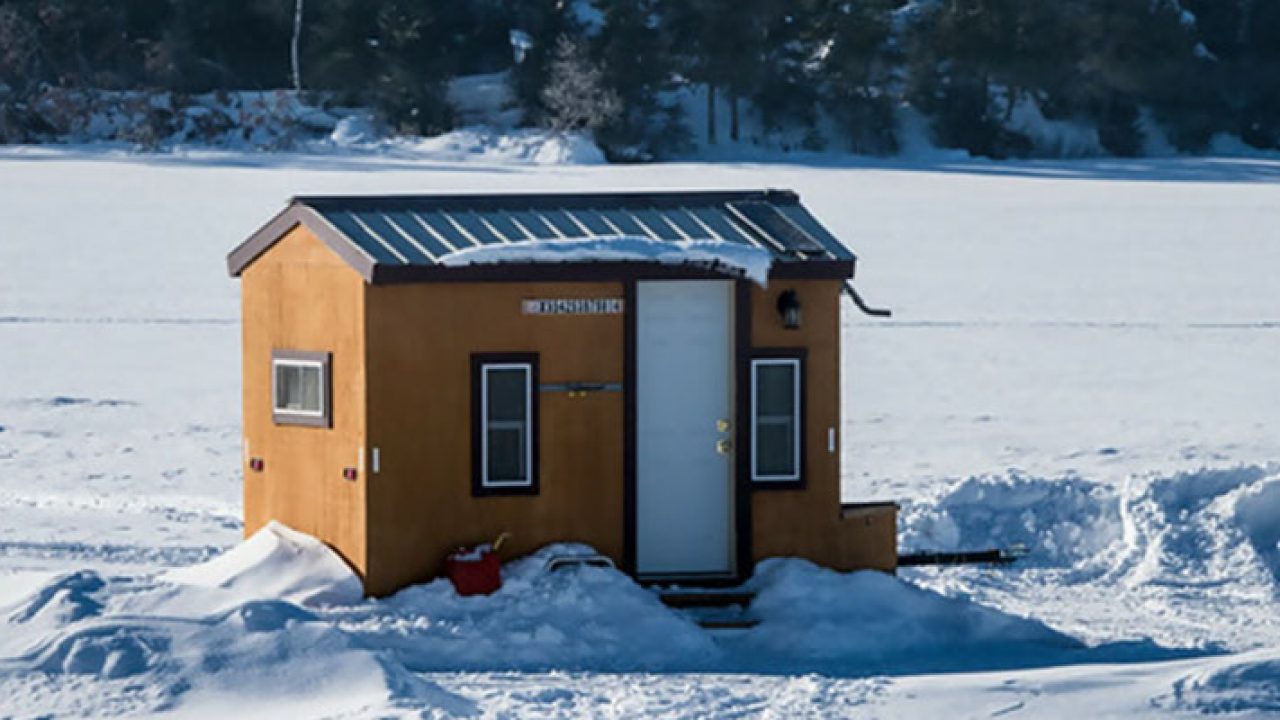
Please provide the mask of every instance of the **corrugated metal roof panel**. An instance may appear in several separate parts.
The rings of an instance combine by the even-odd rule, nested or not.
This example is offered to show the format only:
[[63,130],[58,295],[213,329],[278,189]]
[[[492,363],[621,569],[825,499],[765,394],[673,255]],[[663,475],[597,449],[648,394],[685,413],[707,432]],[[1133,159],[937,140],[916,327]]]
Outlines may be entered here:
[[633,216],[649,229],[651,234],[662,240],[673,241],[684,239],[678,230],[666,220],[663,213],[656,210],[640,208],[632,211]]
[[414,213],[406,211],[394,211],[387,213],[387,217],[398,227],[415,239],[425,250],[433,255],[438,259],[452,252],[448,245],[444,244],[432,230]]
[[722,208],[706,207],[692,207],[689,212],[716,235],[719,239],[732,242],[738,242],[751,245],[761,245],[733,223],[726,215]]
[[538,211],[540,216],[557,230],[560,235],[567,238],[577,238],[590,236],[585,233],[579,225],[573,222],[565,211],[558,209],[543,209]]
[[378,241],[358,220],[355,214],[347,212],[325,214],[326,219],[337,229],[352,240],[359,248],[371,257],[376,263],[385,264],[404,264],[403,260],[395,255],[385,244]]
[[664,216],[688,238],[694,240],[710,240],[714,239],[705,228],[691,215],[683,208],[676,207],[665,211]]
[[456,229],[473,245],[486,245],[500,242],[496,235],[485,225],[475,213],[468,211],[441,212],[442,218]]
[[743,202],[729,203],[729,208],[741,216],[752,228],[779,245],[787,252],[803,255],[824,254],[824,248],[816,239],[782,214],[774,205],[756,201]]
[[682,192],[491,195],[448,195],[298,198],[294,201],[320,214],[353,246],[377,265],[435,265],[447,254],[478,245],[564,238],[596,238],[623,235],[643,236],[665,241],[696,240],[719,240],[757,246],[773,252],[777,260],[790,263],[812,260],[854,260],[854,255],[801,205],[796,194],[785,191],[694,191]]
[[465,235],[439,211],[419,211],[414,214],[428,227],[433,231],[438,238],[449,247],[459,250],[476,246],[478,243],[470,239]]
[[594,210],[590,209],[574,209],[569,212],[576,221],[583,226],[594,236],[605,236],[617,232],[610,228],[601,215]]
[[504,213],[535,238],[540,239],[552,239],[558,237],[555,231],[540,215],[530,210],[522,209]]
[[608,225],[616,229],[617,234],[649,237],[649,234],[632,215],[627,208],[615,208],[611,209],[597,209],[597,211]]

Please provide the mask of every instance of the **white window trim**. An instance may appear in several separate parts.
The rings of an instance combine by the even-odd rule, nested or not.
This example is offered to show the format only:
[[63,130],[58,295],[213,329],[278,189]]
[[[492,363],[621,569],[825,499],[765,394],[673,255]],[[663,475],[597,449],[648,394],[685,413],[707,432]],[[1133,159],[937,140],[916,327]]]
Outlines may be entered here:
[[[752,480],[756,482],[795,482],[801,480],[802,455],[803,451],[801,434],[803,405],[801,394],[801,382],[802,364],[800,358],[787,357],[783,358],[754,358],[751,362],[751,458]],[[794,472],[783,475],[763,475],[758,472],[759,463],[758,428],[758,369],[762,366],[791,366],[793,370],[793,391],[792,400],[793,422],[793,464]]]
[[[481,368],[480,428],[481,432],[481,486],[487,488],[533,487],[533,436],[532,413],[532,390],[533,368],[532,363],[482,363]],[[525,463],[525,478],[518,480],[506,480],[494,481],[489,478],[488,456],[489,444],[488,392],[489,388],[489,372],[495,370],[520,370],[524,371],[525,393],[524,441]]]
[[[304,360],[287,358],[272,358],[272,391],[273,413],[277,415],[283,415],[312,418],[324,418],[326,414],[325,410],[327,403],[325,368],[326,363],[319,361]],[[314,368],[318,371],[319,383],[319,409],[314,411],[283,408],[279,406],[278,374],[277,369],[282,366],[289,367],[307,367]]]

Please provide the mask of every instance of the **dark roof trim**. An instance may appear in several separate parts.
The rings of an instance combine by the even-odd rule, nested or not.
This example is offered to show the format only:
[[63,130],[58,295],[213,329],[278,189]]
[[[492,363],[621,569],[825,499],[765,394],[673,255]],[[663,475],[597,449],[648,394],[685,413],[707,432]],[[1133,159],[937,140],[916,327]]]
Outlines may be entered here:
[[[717,279],[742,277],[736,268],[718,267],[701,264],[674,265],[639,261],[597,261],[568,263],[518,263],[484,264],[452,267],[432,266],[376,266],[369,281],[373,284],[393,284],[417,282],[556,282],[653,279]],[[854,275],[854,261],[827,260],[802,262],[774,262],[769,275],[770,279],[848,279]]]
[[499,210],[509,208],[516,204],[527,209],[590,208],[614,208],[620,205],[638,204],[661,208],[688,205],[691,200],[700,203],[725,203],[756,200],[789,205],[799,204],[799,195],[792,190],[770,189],[766,190],[699,190],[565,193],[441,194],[420,195],[334,196],[297,196],[291,199],[293,203],[307,205],[322,210],[328,207],[367,209],[389,208],[446,209],[453,207],[480,210]]
[[234,277],[239,277],[245,268],[296,226],[303,225],[338,255],[367,281],[373,282],[375,262],[371,258],[313,209],[295,201],[270,220],[230,253],[227,258],[228,273]]

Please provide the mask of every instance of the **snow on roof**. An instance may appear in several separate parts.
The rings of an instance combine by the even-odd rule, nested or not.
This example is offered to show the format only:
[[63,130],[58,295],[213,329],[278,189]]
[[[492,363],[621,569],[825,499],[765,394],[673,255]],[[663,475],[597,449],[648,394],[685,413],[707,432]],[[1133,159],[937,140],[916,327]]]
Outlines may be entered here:
[[[619,237],[637,238],[668,246],[668,253],[702,252],[707,241],[757,250],[772,257],[774,265],[805,266],[831,277],[852,277],[854,255],[804,208],[794,192],[782,190],[726,191],[681,191],[580,193],[566,194],[530,193],[467,195],[365,196],[297,197],[290,206],[233,251],[227,259],[230,273],[237,275],[295,225],[303,224],[372,283],[385,275],[400,280],[436,277],[431,271],[450,267],[444,260],[464,252],[534,242],[586,240],[612,242]],[[646,247],[642,257],[628,256],[628,261],[652,261],[655,247]]]
[[721,240],[694,240],[660,241],[649,237],[621,235],[613,237],[547,240],[536,240],[468,248],[440,257],[439,264],[450,267],[521,262],[546,263],[621,261],[645,261],[671,265],[693,265],[723,270],[752,280],[762,286],[767,284],[769,270],[773,263],[773,255],[764,249]]

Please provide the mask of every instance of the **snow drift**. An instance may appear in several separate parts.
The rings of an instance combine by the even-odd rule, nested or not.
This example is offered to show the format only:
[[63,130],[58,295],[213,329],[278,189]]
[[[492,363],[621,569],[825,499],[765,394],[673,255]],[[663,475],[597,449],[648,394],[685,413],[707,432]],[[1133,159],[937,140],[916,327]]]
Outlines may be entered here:
[[348,604],[358,602],[364,594],[360,580],[344,561],[322,542],[313,537],[272,521],[247,540],[229,551],[205,563],[171,570],[161,575],[161,579],[169,582],[225,589],[243,597],[274,598],[305,605]]
[[712,668],[721,658],[721,652],[711,637],[687,618],[666,608],[655,595],[614,569],[588,567],[548,572],[545,564],[552,555],[592,551],[584,546],[554,545],[503,566],[503,588],[488,596],[460,597],[446,579],[406,588],[393,596],[354,607],[334,608],[325,614],[341,628],[370,645],[390,649],[401,663],[413,670],[648,670]]
[[905,550],[956,550],[1024,546],[1030,552],[1022,564],[1068,567],[1101,551],[1120,539],[1122,534],[1119,503],[1113,488],[1073,476],[1051,479],[1031,477],[1016,471],[1004,476],[976,476],[955,483],[932,499],[910,501],[903,506],[901,542]]
[[1261,652],[1237,661],[1219,664],[1193,672],[1174,681],[1170,696],[1162,703],[1181,710],[1197,711],[1206,714],[1247,713],[1280,713],[1280,659],[1272,652]]
[[[242,584],[237,590],[175,586],[139,578],[105,578],[92,571],[80,571],[53,579],[22,600],[0,610],[0,692],[6,692],[5,710],[19,715],[137,715],[176,710],[206,716],[254,717],[368,715],[399,709],[465,715],[474,711],[470,703],[410,674],[295,604],[276,599],[248,599]],[[82,690],[92,687],[91,702]]]
[[821,668],[825,671],[867,674],[892,668],[918,670],[999,666],[1058,651],[1082,649],[1083,644],[1034,620],[1016,617],[962,599],[946,597],[876,571],[838,573],[795,558],[762,561],[749,585],[759,592],[750,609],[763,622],[733,643],[742,658],[768,666]]
[[[1199,652],[1244,651],[1266,646],[1267,633],[1277,626],[1275,602],[1280,586],[1280,465],[1249,465],[1174,473],[1134,475],[1120,486],[1107,486],[1077,477],[1037,478],[1018,473],[964,479],[932,498],[907,504],[900,519],[906,548],[967,549],[1024,545],[1028,554],[1015,565],[997,572],[981,567],[906,569],[901,575],[927,588],[1037,618],[1092,644],[1128,639]],[[1161,618],[1137,628],[1134,617]]]

